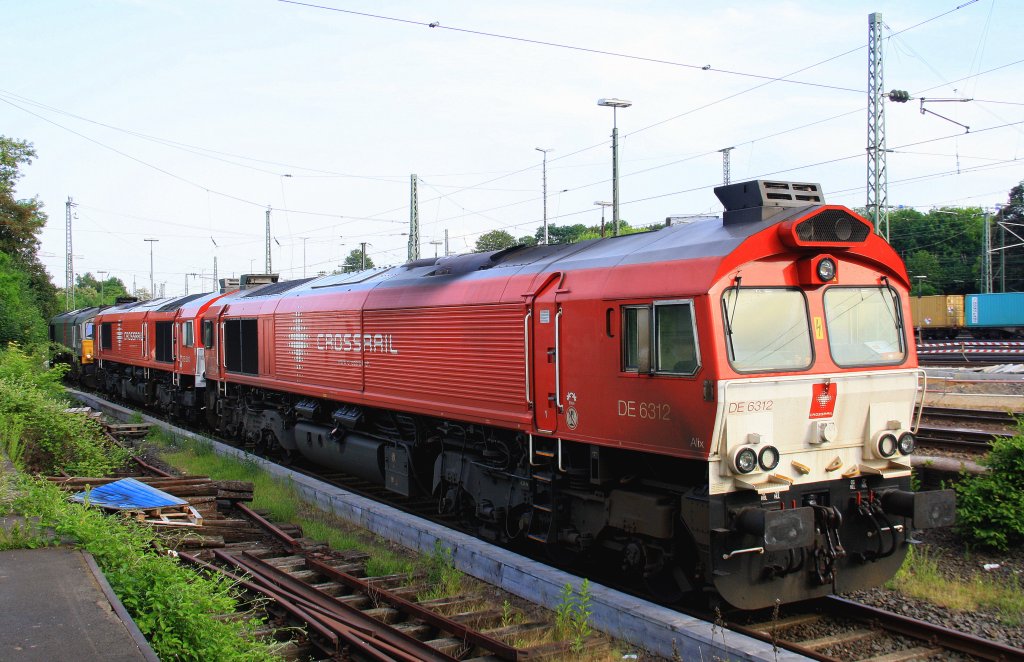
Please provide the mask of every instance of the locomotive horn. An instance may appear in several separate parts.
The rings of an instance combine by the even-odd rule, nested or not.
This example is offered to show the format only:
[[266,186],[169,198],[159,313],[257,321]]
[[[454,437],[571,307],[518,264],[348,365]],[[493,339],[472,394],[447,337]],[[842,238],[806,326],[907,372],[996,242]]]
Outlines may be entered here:
[[734,526],[736,530],[763,539],[765,552],[805,547],[812,544],[814,536],[813,508],[805,507],[783,510],[767,510],[754,507],[742,509],[736,518]]
[[950,489],[919,492],[914,492],[895,489],[882,492],[880,496],[883,508],[885,512],[912,518],[914,529],[923,529],[950,526],[955,522],[955,500],[954,491]]

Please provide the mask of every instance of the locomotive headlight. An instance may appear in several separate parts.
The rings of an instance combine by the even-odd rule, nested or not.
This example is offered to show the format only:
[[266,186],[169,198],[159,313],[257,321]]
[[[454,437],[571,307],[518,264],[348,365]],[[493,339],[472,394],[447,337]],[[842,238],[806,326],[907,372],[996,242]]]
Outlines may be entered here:
[[896,436],[890,433],[887,433],[880,436],[878,439],[876,448],[878,453],[881,457],[887,458],[891,457],[896,453],[898,442]]
[[774,469],[778,466],[780,459],[780,454],[777,448],[773,446],[765,446],[760,451],[758,455],[758,463],[763,471],[770,471]]
[[897,444],[899,452],[903,455],[909,455],[915,450],[916,442],[914,435],[910,432],[905,432],[900,436]]
[[819,279],[823,282],[828,282],[835,278],[836,272],[836,264],[834,260],[830,258],[823,258],[818,263],[816,269],[816,273]]
[[734,454],[732,460],[732,467],[735,472],[742,474],[747,474],[755,470],[758,465],[758,455],[754,449],[750,447],[740,447]]

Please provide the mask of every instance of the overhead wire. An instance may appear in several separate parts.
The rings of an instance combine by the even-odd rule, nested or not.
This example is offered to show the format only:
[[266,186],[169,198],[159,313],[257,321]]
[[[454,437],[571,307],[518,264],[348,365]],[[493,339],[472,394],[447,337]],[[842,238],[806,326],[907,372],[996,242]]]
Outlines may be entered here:
[[[773,82],[781,79],[771,76],[714,67],[710,65],[700,65],[584,47],[542,40],[444,25],[437,22],[429,22],[345,9],[296,0],[277,0],[282,3],[388,21],[461,33],[494,38],[536,45],[620,58],[736,76],[766,80]],[[788,83],[864,94],[864,90],[814,82],[786,80]]]

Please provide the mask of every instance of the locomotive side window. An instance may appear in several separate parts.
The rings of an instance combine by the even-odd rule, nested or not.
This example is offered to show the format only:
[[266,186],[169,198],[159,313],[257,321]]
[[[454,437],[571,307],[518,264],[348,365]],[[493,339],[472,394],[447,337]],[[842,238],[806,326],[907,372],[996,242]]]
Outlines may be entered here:
[[626,372],[691,375],[696,372],[700,364],[692,305],[692,301],[678,301],[656,302],[653,306],[623,306],[622,311],[622,370]]
[[112,349],[112,341],[113,337],[112,328],[112,323],[106,322],[101,324],[100,334],[101,338],[101,349]]
[[903,326],[895,292],[890,288],[872,286],[868,287],[832,287],[825,291],[823,298],[830,350],[836,365],[844,367],[901,363],[906,357]]
[[693,375],[699,367],[699,355],[692,301],[674,301],[672,302],[656,302],[654,310],[655,334],[655,370],[660,373]]
[[258,333],[257,319],[232,319],[226,321],[224,326],[225,362],[227,371],[246,374],[259,374],[258,353]]
[[193,326],[193,321],[189,320],[181,324],[181,330],[184,347],[191,347],[194,345]]
[[211,320],[202,320],[202,340],[204,348],[209,349],[213,349],[214,339],[214,322]]
[[784,288],[733,287],[723,292],[722,305],[729,361],[737,372],[789,370],[804,370],[812,364],[813,354],[806,300],[801,290]]

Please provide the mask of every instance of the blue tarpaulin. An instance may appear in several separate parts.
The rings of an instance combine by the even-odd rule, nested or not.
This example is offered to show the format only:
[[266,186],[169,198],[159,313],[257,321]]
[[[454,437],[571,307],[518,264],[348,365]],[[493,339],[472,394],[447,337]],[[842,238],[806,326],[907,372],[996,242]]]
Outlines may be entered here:
[[169,494],[132,478],[125,478],[93,489],[88,492],[81,492],[71,496],[72,500],[85,503],[87,496],[90,504],[113,510],[142,510],[173,506],[187,505],[187,501]]

